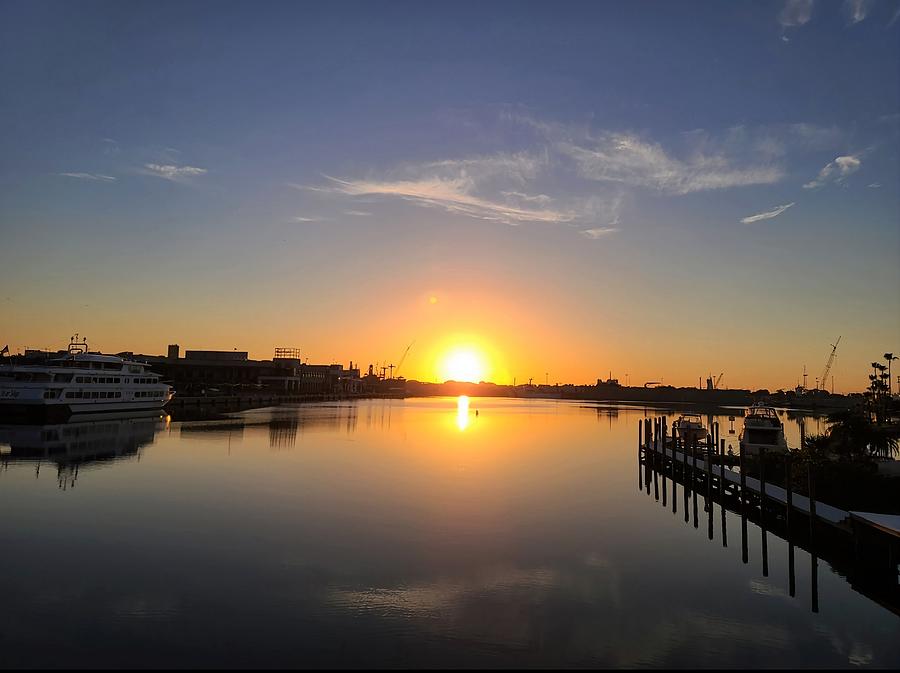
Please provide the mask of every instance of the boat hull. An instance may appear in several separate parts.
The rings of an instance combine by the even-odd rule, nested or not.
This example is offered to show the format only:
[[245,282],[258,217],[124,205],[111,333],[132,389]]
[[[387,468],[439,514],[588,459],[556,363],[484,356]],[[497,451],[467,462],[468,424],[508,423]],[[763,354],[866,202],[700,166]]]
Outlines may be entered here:
[[704,428],[676,428],[675,430],[681,442],[688,445],[694,442],[700,443],[706,441],[707,433]]
[[740,445],[745,456],[757,456],[764,449],[768,455],[776,454],[785,454],[789,453],[789,449],[786,444],[758,444],[741,442]]
[[64,418],[75,415],[99,413],[127,412],[138,411],[160,411],[165,405],[166,401],[161,400],[117,401],[87,400],[80,403],[64,404],[60,403],[48,404],[40,401],[30,402],[0,402],[0,417],[4,416],[23,417],[40,419],[51,418]]

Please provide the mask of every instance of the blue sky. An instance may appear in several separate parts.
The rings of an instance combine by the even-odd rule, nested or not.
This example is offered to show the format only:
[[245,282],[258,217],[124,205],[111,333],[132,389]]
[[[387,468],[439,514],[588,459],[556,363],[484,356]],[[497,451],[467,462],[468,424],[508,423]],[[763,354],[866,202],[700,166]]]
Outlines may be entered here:
[[[3,316],[0,339],[14,347],[57,344],[76,329],[94,333],[103,348],[161,352],[171,339],[208,347],[244,346],[261,357],[285,340],[304,347],[312,359],[379,360],[401,351],[421,323],[414,308],[422,296],[438,293],[456,302],[452,315],[429,324],[433,334],[452,327],[512,339],[503,329],[529,332],[529,311],[544,317],[539,336],[510,348],[508,371],[553,370],[563,380],[585,380],[613,368],[687,384],[711,367],[735,371],[733,385],[792,386],[803,362],[816,369],[836,336],[843,333],[847,381],[884,350],[900,350],[900,17],[900,2],[779,2],[346,3],[0,2],[0,139],[0,214]],[[682,325],[673,327],[663,350],[647,337],[648,315],[665,315],[687,300],[716,325],[714,337]],[[479,300],[495,315],[509,306],[505,328],[480,323]]]

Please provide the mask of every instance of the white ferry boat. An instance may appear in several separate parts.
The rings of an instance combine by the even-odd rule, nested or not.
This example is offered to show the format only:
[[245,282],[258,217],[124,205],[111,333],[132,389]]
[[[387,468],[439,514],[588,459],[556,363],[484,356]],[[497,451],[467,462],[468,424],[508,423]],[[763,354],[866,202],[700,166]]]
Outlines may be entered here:
[[740,435],[740,443],[745,455],[756,455],[763,449],[770,453],[787,453],[788,451],[782,423],[774,408],[759,404],[750,407],[744,421],[744,427]]
[[149,371],[146,364],[128,360],[118,356],[89,352],[85,341],[77,341],[77,334],[70,342],[67,353],[39,364],[0,366],[0,411],[49,412],[68,412],[73,413],[161,409],[172,397],[173,389],[160,381],[160,376]]

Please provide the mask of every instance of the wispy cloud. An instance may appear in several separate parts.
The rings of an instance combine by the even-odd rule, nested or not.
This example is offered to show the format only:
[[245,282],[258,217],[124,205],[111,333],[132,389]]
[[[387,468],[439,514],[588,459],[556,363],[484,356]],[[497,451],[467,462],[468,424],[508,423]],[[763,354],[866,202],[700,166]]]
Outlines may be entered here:
[[471,177],[476,180],[497,179],[523,184],[534,179],[547,164],[549,158],[544,154],[524,152],[504,153],[460,159],[445,160],[427,163],[417,167],[418,170],[440,172],[445,171],[455,174],[463,174]]
[[300,223],[307,223],[325,221],[326,218],[318,216],[296,216],[290,219],[295,222]]
[[148,163],[144,165],[142,172],[148,175],[152,175],[158,177],[168,180],[178,182],[208,173],[207,169],[190,166],[180,166],[172,164],[164,164]]
[[878,188],[881,188],[881,183],[875,182],[876,183],[871,183],[866,187],[876,189]]
[[870,7],[869,0],[845,0],[844,7],[850,18],[851,24],[855,24],[860,22],[865,19],[868,14]]
[[73,178],[96,181],[111,182],[116,181],[116,177],[100,174],[96,174],[80,172],[63,172],[56,175]]
[[888,23],[886,25],[887,28],[891,27],[900,17],[900,6],[898,6]]
[[372,213],[370,212],[358,210],[347,210],[343,213],[350,216],[361,217],[367,217],[372,216]]
[[106,155],[114,155],[119,154],[120,150],[120,146],[118,142],[111,138],[101,138],[102,146],[102,153]]
[[826,126],[802,122],[788,125],[788,132],[791,139],[797,145],[804,149],[829,149],[833,147],[844,139],[844,134],[836,125]]
[[353,196],[373,196],[396,197],[425,206],[439,207],[451,212],[481,219],[498,221],[513,225],[527,221],[538,222],[568,222],[574,219],[574,214],[557,210],[524,208],[474,195],[475,182],[470,178],[462,175],[454,178],[428,177],[412,180],[381,181],[373,180],[343,180],[327,176],[331,183],[330,188],[318,188],[323,191],[330,191]]
[[793,27],[805,25],[811,18],[814,0],[787,0],[778,17],[779,24],[784,27]]
[[815,179],[803,185],[804,189],[816,189],[821,187],[830,182],[840,182],[849,175],[857,171],[861,165],[861,160],[858,156],[850,155],[839,156],[822,168]]
[[364,177],[329,177],[321,184],[291,184],[295,188],[314,193],[359,198],[394,198],[472,218],[515,224],[526,222],[570,223],[586,238],[601,238],[620,230],[623,202],[632,200],[633,191],[643,189],[674,196],[779,182],[785,174],[783,163],[792,151],[834,139],[835,129],[803,124],[756,127],[736,126],[715,134],[699,129],[674,136],[668,145],[628,131],[594,130],[586,126],[542,121],[514,111],[506,111],[500,121],[517,125],[515,136],[531,150],[403,165]]
[[793,202],[788,204],[778,206],[769,211],[767,211],[746,217],[741,219],[740,222],[744,224],[748,224],[763,220],[771,219],[777,217],[788,209],[796,204]]
[[614,182],[657,190],[665,193],[682,195],[702,191],[774,183],[783,177],[783,169],[773,165],[736,165],[733,160],[722,154],[706,154],[698,152],[682,160],[669,154],[660,144],[644,140],[634,135],[622,133],[605,133],[595,139],[591,145],[585,146],[566,141],[559,144],[559,150],[574,160],[582,177],[592,180]]
[[[525,222],[546,222],[559,223],[574,221],[578,215],[571,209],[551,207],[552,199],[544,194],[527,194],[524,187],[534,181],[547,166],[549,160],[546,153],[516,152],[402,165],[388,172],[385,177],[361,179],[343,179],[327,176],[328,185],[291,185],[298,188],[321,193],[333,193],[356,197],[394,197],[423,206],[440,208],[449,212],[474,218],[513,224]],[[364,211],[347,211],[348,214],[362,215]]]
[[595,240],[599,239],[619,231],[619,228],[609,227],[603,227],[599,228],[594,228],[580,231],[581,234],[587,238]]
[[516,191],[503,191],[502,193],[506,198],[515,199],[528,203],[537,203],[541,205],[545,205],[551,202],[552,198],[544,194],[530,195]]

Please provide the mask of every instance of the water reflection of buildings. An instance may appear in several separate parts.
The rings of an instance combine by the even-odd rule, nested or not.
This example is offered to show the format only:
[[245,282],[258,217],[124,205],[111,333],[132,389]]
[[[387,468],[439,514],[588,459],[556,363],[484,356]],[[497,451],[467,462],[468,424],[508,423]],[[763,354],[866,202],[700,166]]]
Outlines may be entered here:
[[271,448],[291,448],[296,444],[297,438],[305,432],[318,431],[344,432],[349,435],[354,433],[356,429],[359,409],[355,403],[330,405],[314,405],[303,408],[293,409],[290,415],[273,414],[268,422],[269,432],[269,444]]
[[229,448],[233,440],[240,441],[245,433],[267,429],[269,437],[269,447],[275,449],[292,448],[304,432],[324,430],[343,432],[350,435],[356,430],[358,411],[356,403],[340,404],[297,406],[284,406],[250,411],[223,419],[194,422],[184,422],[178,426],[179,438],[200,440],[219,439],[227,440]]
[[366,428],[369,429],[376,427],[383,430],[385,429],[390,430],[391,424],[391,420],[394,404],[394,400],[386,399],[380,405],[368,404],[365,408],[366,416],[365,420]]
[[120,460],[139,458],[141,448],[153,443],[157,431],[165,426],[165,416],[156,411],[136,416],[132,414],[127,417],[111,417],[108,413],[101,417],[85,418],[79,417],[76,421],[49,425],[0,425],[0,463],[4,470],[15,464],[34,464],[36,477],[40,476],[41,467],[45,464],[56,465],[59,487],[64,490],[74,487],[81,469],[102,466]]
[[613,419],[618,419],[619,413],[619,409],[616,407],[607,407],[599,405],[595,407],[596,418],[598,422],[604,419],[607,420],[608,426],[611,430]]

